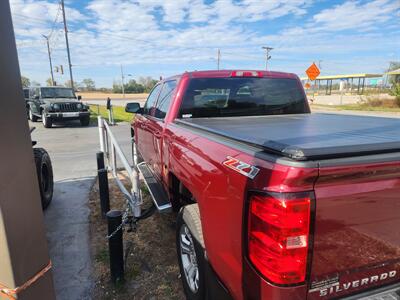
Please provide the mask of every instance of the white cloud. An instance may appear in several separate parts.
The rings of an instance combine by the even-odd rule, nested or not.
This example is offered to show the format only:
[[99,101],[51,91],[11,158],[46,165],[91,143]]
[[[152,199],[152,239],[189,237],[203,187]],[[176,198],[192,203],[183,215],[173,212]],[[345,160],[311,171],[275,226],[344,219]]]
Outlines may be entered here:
[[326,9],[317,14],[313,17],[314,25],[312,26],[317,26],[324,30],[338,31],[339,30],[364,29],[370,27],[371,25],[376,26],[381,23],[389,20],[394,17],[395,12],[399,13],[400,7],[400,1],[396,0],[393,1],[389,0],[376,0],[370,2],[364,3],[353,1],[348,1],[342,4],[329,9]]
[[[313,2],[300,0],[217,0],[210,3],[203,0],[92,0],[80,11],[67,6],[67,17],[70,30],[70,41],[73,65],[78,74],[74,76],[79,80],[79,70],[86,68],[88,74],[90,70],[109,66],[147,64],[155,69],[162,64],[176,64],[178,69],[183,70],[191,66],[207,66],[211,64],[217,48],[222,48],[223,66],[263,66],[263,53],[260,46],[265,44],[275,48],[272,53],[272,65],[286,62],[286,66],[295,68],[299,65],[309,64],[308,60],[341,55],[346,56],[367,51],[375,51],[377,56],[384,47],[397,52],[395,35],[389,33],[400,28],[399,24],[389,23],[399,12],[400,0],[375,0],[367,2],[349,1],[318,12],[313,16],[308,16],[309,8]],[[37,76],[42,80],[48,77],[47,49],[41,34],[49,34],[58,11],[57,0],[12,0],[11,3],[22,71]],[[50,40],[54,65],[66,64],[65,45],[61,23],[56,23],[55,29]],[[278,22],[278,18],[300,21],[290,26],[281,21],[281,28],[268,31],[268,25]],[[390,32],[384,32],[378,27],[384,24],[392,28]],[[369,28],[369,33],[362,32],[365,28]],[[68,80],[65,75],[60,80]],[[113,81],[110,77],[108,85]]]

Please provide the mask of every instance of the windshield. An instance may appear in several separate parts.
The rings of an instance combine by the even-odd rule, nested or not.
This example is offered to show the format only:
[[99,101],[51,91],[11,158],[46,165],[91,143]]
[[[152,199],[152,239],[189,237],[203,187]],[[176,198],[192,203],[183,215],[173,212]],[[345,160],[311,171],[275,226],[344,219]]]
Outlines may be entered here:
[[310,112],[302,89],[297,80],[293,79],[279,78],[199,78],[192,79],[186,92],[181,107],[179,117],[184,118],[213,117],[247,116],[280,114],[289,114],[308,113]]
[[75,95],[72,89],[64,88],[41,88],[41,97],[44,98],[75,98]]

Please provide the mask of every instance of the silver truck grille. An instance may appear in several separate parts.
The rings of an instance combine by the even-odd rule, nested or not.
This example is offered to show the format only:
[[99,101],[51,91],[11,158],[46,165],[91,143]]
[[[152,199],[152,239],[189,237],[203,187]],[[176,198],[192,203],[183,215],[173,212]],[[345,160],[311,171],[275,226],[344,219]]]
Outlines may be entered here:
[[76,103],[63,103],[61,104],[60,105],[60,111],[63,112],[74,112],[78,111]]

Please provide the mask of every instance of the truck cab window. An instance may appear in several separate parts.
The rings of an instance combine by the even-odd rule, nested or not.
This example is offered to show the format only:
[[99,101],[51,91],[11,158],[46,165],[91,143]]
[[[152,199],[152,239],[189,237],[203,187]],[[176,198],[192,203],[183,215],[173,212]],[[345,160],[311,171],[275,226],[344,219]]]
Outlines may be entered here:
[[155,117],[157,118],[164,119],[165,117],[173,96],[176,85],[176,80],[172,80],[164,83],[157,103],[155,111]]
[[179,116],[183,118],[216,117],[251,116],[281,114],[309,113],[309,109],[302,88],[295,79],[281,78],[252,78],[202,78],[192,79],[186,92],[181,106]]
[[155,86],[148,97],[143,109],[143,114],[148,115],[153,115],[153,111],[155,107],[156,101],[157,103],[158,96],[160,92],[162,84],[159,84]]

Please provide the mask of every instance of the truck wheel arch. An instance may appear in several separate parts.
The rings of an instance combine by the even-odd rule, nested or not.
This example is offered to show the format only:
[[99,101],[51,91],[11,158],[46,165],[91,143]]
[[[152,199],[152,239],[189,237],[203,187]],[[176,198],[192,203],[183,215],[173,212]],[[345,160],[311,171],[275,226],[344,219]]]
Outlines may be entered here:
[[203,248],[204,250],[205,248],[204,240],[201,222],[200,213],[198,204],[192,204],[182,207],[183,219],[195,238]]

